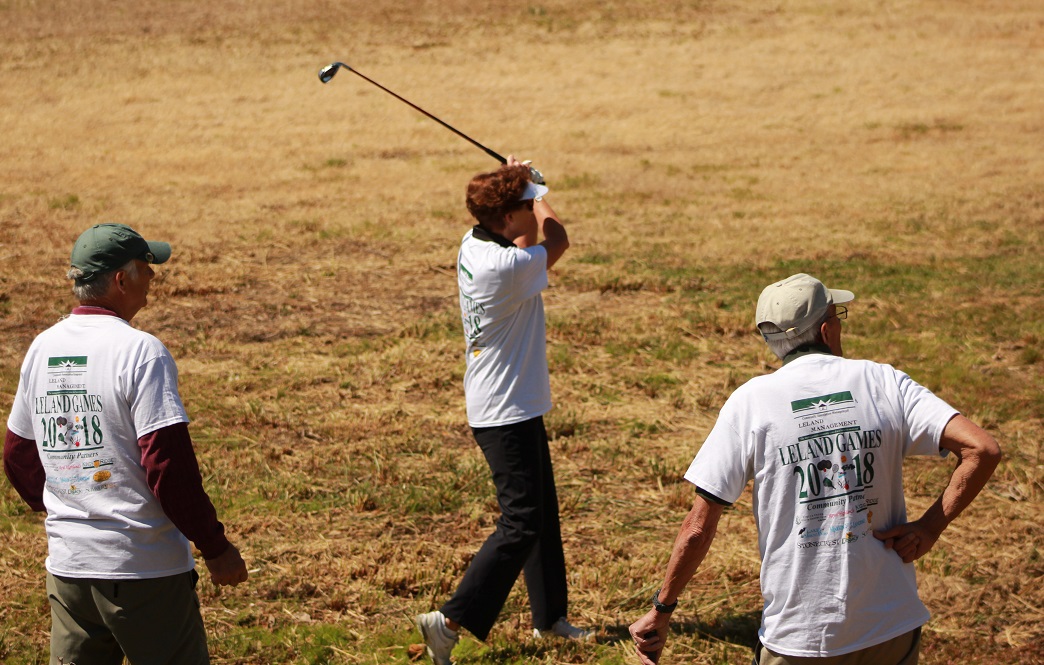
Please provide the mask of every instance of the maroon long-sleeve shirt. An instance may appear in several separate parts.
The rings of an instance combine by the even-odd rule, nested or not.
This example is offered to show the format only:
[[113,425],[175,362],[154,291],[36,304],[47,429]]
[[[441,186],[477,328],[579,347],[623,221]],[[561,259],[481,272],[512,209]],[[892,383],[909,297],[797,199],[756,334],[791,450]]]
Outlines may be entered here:
[[[230,544],[224,534],[224,526],[217,518],[216,511],[202,484],[202,479],[186,423],[177,423],[154,431],[138,439],[142,465],[145,470],[147,483],[168,517],[174,524],[199,550],[205,559],[212,559],[222,554]],[[43,500],[45,472],[37,452],[36,442],[19,436],[8,430],[5,437],[3,459],[5,474],[24,501],[35,511],[45,511]]]

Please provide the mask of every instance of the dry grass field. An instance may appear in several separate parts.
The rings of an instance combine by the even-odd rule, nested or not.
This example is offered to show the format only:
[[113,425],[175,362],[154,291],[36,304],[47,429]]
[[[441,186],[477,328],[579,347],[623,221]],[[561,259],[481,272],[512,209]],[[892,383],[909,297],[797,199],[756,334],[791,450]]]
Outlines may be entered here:
[[[467,179],[497,163],[446,130],[346,71],[324,87],[315,75],[322,65],[341,59],[501,153],[529,158],[545,173],[573,243],[545,295],[554,408],[550,418],[575,621],[599,629],[596,645],[546,644],[531,640],[524,587],[517,585],[488,644],[465,638],[455,653],[458,663],[633,663],[625,627],[645,610],[693,493],[681,476],[732,388],[778,366],[752,329],[753,304],[763,285],[802,270],[858,295],[844,330],[847,355],[894,363],[995,433],[1007,456],[986,491],[917,565],[923,599],[934,614],[925,631],[921,663],[1044,664],[1044,396],[1044,8],[1039,1],[847,0],[586,0],[464,1],[0,0],[0,415],[5,423],[29,341],[73,306],[64,274],[72,241],[89,224],[116,220],[175,246],[135,324],[163,339],[179,362],[182,392],[208,490],[252,571],[250,582],[232,590],[200,586],[214,663],[408,663],[419,655],[412,616],[444,602],[497,516],[488,470],[464,422],[462,347],[454,268],[458,240],[470,224],[462,200]],[[749,495],[726,514],[711,554],[682,598],[664,663],[747,664],[759,619],[758,558]],[[4,480],[0,486],[0,663],[46,663],[49,628],[42,524]],[[906,464],[907,495],[914,514],[929,506],[946,482],[952,463],[917,459]]]

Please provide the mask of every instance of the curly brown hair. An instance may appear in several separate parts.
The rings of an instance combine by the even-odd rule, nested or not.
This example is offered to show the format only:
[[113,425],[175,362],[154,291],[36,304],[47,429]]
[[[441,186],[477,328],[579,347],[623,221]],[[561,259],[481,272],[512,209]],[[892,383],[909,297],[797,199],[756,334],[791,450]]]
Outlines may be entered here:
[[503,219],[504,215],[521,206],[520,198],[530,179],[530,169],[523,165],[508,166],[506,165],[493,172],[479,174],[470,181],[467,188],[466,203],[469,213],[484,227],[494,231],[500,229],[504,223]]

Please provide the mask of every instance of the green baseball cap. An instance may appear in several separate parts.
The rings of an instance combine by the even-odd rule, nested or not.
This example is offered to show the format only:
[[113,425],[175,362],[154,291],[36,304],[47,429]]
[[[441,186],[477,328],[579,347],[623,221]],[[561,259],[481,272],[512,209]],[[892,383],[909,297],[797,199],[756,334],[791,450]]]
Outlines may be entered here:
[[134,258],[154,264],[165,263],[171,256],[171,246],[167,242],[147,241],[138,233],[128,226],[114,223],[104,223],[93,226],[82,233],[74,244],[71,255],[71,265],[83,271],[83,276],[77,279],[78,282],[89,282],[99,274],[117,270]]

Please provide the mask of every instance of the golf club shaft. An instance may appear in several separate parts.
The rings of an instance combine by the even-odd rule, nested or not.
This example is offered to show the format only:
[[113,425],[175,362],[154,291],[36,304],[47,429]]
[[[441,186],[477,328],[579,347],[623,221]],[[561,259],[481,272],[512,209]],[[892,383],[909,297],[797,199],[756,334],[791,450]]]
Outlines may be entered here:
[[429,118],[437,122],[443,126],[482,150],[489,155],[504,165],[507,161],[505,157],[490,149],[428,112],[380,84],[347,65],[343,63],[334,63],[330,66],[339,66],[348,70],[413,108]]

